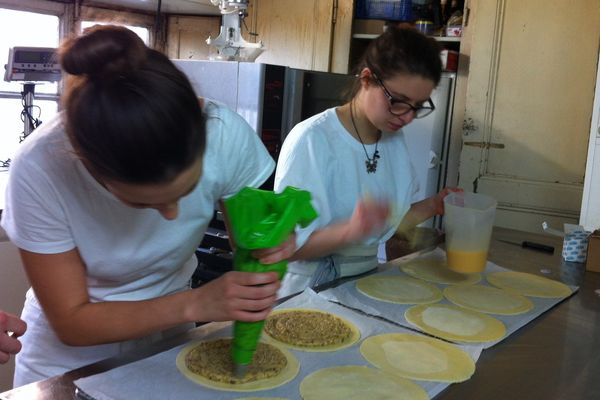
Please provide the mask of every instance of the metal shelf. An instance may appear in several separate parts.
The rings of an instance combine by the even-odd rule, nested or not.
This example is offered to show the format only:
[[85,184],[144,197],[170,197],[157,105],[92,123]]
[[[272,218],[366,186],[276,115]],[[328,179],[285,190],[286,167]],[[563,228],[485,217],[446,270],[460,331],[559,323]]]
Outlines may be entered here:
[[[377,34],[356,33],[352,35],[352,38],[357,39],[361,39],[370,40],[374,39],[380,35],[378,34]],[[459,42],[461,41],[461,37],[453,37],[433,36],[429,36],[431,37],[438,41],[443,42]]]

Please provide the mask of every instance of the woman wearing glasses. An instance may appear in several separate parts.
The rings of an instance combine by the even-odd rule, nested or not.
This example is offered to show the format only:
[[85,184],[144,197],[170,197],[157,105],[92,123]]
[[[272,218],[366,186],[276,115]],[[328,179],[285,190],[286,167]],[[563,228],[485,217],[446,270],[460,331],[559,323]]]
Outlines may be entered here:
[[387,241],[397,230],[406,231],[433,216],[443,214],[443,198],[452,189],[445,189],[433,197],[414,203],[413,198],[418,186],[401,129],[415,118],[424,118],[436,109],[429,97],[441,78],[441,64],[438,44],[415,30],[390,27],[370,44],[357,67],[357,77],[348,102],[340,107],[329,109],[298,124],[287,137],[280,153],[275,180],[275,190],[281,190],[289,185],[311,191],[313,198],[313,204],[319,213],[319,218],[306,228],[297,231],[297,250],[279,292],[280,297],[328,282],[338,277],[360,274],[376,267],[378,245]]

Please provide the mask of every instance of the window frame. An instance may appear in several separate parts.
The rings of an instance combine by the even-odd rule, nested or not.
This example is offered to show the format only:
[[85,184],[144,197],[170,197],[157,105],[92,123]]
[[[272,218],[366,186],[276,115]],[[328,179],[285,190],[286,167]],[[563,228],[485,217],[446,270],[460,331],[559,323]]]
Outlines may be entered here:
[[[68,11],[73,7],[67,4],[43,0],[0,0],[0,8],[8,9],[16,11],[21,11],[57,16],[59,20],[59,43],[67,35],[73,25],[72,13]],[[63,85],[61,81],[57,86],[57,94],[36,93],[34,98],[42,100],[54,100],[58,102],[63,89]],[[0,98],[13,99],[21,99],[21,94],[17,92],[0,91]]]
[[[72,31],[73,23],[74,5],[44,0],[0,0],[0,8],[4,9],[42,14],[54,16],[58,18],[58,29],[59,43]],[[47,100],[56,101],[58,110],[60,111],[60,96],[63,90],[62,80],[57,86],[57,94],[41,93],[35,93],[35,100]],[[22,100],[22,96],[20,92],[4,91],[0,91],[0,99]],[[8,176],[7,171],[0,170],[0,196],[4,196],[4,190]],[[3,198],[0,202],[0,217],[4,206]],[[3,79],[4,71],[2,72],[0,79]],[[5,53],[2,57],[6,57]]]
[[42,0],[0,0],[0,8],[13,9],[11,10],[29,12],[52,15],[59,17],[59,40],[61,40],[65,37],[72,31],[74,6],[71,4],[67,4],[54,1]]
[[[160,27],[165,27],[167,19],[163,14],[158,20],[154,14],[134,11],[129,11],[118,9],[88,6],[82,6],[80,1],[58,0],[54,1],[46,0],[0,0],[0,8],[56,16],[59,20],[59,43],[61,43],[64,39],[80,32],[81,20],[94,20],[100,22],[112,22],[127,25],[147,28],[149,33],[149,46],[161,52],[166,49],[166,38],[164,29],[157,35],[154,24],[158,23]],[[64,90],[64,79],[57,86],[57,94],[35,93],[35,100],[49,100],[57,102],[58,112],[61,108],[60,97]],[[0,98],[18,100],[22,98],[21,92],[14,92],[0,91]],[[3,204],[0,199],[0,217],[2,213]],[[0,171],[1,178],[4,171]],[[4,190],[0,190],[1,197]],[[0,77],[3,80],[3,71]],[[0,188],[3,183],[0,179]]]
[[[113,9],[79,5],[64,3],[58,1],[40,0],[0,0],[0,8],[57,16],[59,19],[59,43],[74,32],[80,32],[82,20],[92,20],[100,22],[114,22],[120,24],[144,27],[148,29],[149,35],[149,44],[155,43],[155,36],[154,25],[156,21],[154,16],[149,14],[143,13],[120,11],[118,13]],[[54,100],[58,102],[65,86],[62,80],[58,85],[57,94],[52,94],[36,93],[34,98],[42,100]],[[0,98],[11,99],[21,99],[21,94],[17,92],[0,91]]]
[[145,28],[148,30],[148,46],[156,48],[153,44],[156,43],[154,26],[156,21],[155,16],[141,12],[118,11],[114,9],[82,5],[79,11],[77,20],[74,21],[74,32],[81,32],[81,21],[94,21],[104,23],[113,23],[121,25],[126,25]]

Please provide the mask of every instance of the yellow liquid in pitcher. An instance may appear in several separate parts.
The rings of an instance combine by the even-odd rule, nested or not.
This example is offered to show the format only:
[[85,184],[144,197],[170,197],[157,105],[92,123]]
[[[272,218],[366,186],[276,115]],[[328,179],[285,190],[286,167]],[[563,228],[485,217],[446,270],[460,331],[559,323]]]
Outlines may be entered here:
[[448,268],[456,272],[463,273],[469,273],[480,272],[484,270],[487,262],[487,251],[471,251],[451,250],[447,249],[447,262]]

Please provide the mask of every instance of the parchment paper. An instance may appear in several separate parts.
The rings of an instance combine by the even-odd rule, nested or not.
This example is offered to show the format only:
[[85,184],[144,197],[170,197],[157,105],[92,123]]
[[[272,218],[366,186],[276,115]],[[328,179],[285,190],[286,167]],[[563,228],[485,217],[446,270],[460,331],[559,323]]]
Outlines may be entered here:
[[[370,365],[360,354],[359,349],[360,343],[368,336],[386,333],[416,333],[377,318],[370,317],[328,301],[308,288],[305,292],[281,304],[276,308],[312,308],[332,312],[345,318],[356,325],[361,333],[361,339],[353,346],[333,352],[304,352],[296,350],[290,350],[300,360],[300,372],[294,380],[282,386],[269,390],[243,393],[213,390],[188,380],[176,368],[175,361],[178,353],[187,343],[157,355],[96,375],[80,379],[73,383],[90,398],[98,400],[119,399],[202,399],[221,400],[248,397],[281,397],[300,400],[299,388],[300,382],[309,374],[322,368],[345,365]],[[449,385],[448,383],[414,381],[427,391],[431,399]],[[456,345],[469,353],[476,362],[480,355],[483,347],[472,345]],[[210,335],[205,338],[231,337],[231,328],[229,327]]]
[[[421,331],[419,328],[409,323],[404,316],[405,311],[415,304],[395,304],[374,299],[363,294],[356,289],[356,281],[349,281],[337,287],[332,288],[319,293],[325,299],[362,311],[367,314],[381,317],[392,322],[411,329]],[[526,313],[512,316],[506,315],[488,314],[506,324],[506,333],[504,337],[495,341],[482,343],[484,350],[498,343],[545,312],[564,300],[564,298],[543,298],[527,297],[534,303],[534,308]],[[482,274],[482,280],[476,284],[491,286],[485,279],[485,275],[491,272],[504,271],[511,271],[488,261],[485,270]],[[409,276],[400,269],[399,264],[385,271],[373,275],[375,276]],[[409,260],[426,257],[440,257],[445,258],[445,252],[437,247],[434,251],[423,254]],[[429,282],[442,290],[448,285]],[[453,304],[445,298],[437,303],[441,304]],[[577,286],[569,286],[574,294],[580,288]]]

